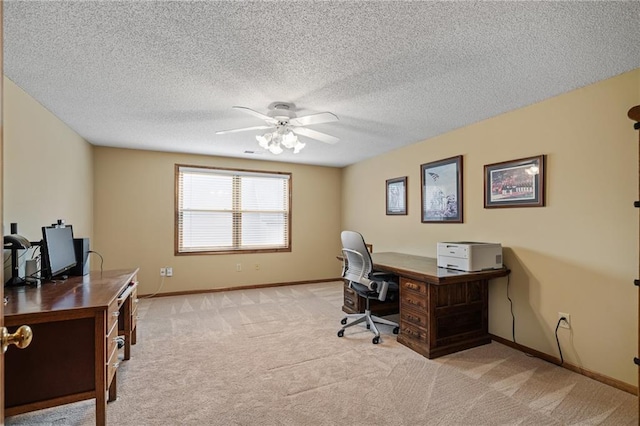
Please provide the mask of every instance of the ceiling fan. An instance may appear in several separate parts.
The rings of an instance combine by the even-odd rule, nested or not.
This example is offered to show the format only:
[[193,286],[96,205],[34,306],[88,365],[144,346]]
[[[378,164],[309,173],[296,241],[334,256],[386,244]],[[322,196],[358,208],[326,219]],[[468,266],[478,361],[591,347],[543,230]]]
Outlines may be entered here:
[[246,107],[234,106],[234,108],[264,120],[267,124],[236,129],[217,131],[216,134],[226,134],[245,131],[274,129],[266,134],[255,136],[260,146],[275,154],[283,153],[282,147],[292,149],[294,153],[298,153],[306,144],[298,140],[297,135],[308,137],[329,144],[336,144],[340,140],[333,136],[304,127],[306,126],[337,121],[339,117],[329,112],[324,112],[297,117],[293,109],[293,103],[276,103],[271,111],[266,115]]

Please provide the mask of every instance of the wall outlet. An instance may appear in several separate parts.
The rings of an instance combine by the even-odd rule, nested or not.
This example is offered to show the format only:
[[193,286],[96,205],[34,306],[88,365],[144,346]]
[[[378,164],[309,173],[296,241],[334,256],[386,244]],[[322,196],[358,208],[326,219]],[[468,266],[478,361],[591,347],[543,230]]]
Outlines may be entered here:
[[161,269],[160,267],[160,276],[166,276],[166,268],[162,267]]
[[237,263],[236,266],[236,272],[240,272],[242,271],[242,267],[241,263]]
[[166,267],[166,276],[168,277],[172,277],[173,275],[173,271],[172,267]]
[[[558,312],[558,319],[560,322],[559,327],[569,329],[571,328],[571,321],[570,314],[561,312]],[[560,321],[561,318],[564,318],[564,320]]]

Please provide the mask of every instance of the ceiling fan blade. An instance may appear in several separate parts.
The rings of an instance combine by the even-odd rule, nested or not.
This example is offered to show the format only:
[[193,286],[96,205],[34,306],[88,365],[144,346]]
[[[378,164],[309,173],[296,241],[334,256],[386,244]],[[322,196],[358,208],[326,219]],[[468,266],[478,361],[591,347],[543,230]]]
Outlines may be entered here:
[[257,130],[270,129],[274,127],[275,126],[269,125],[260,125],[262,126],[257,126],[242,128],[237,129],[225,130],[215,132],[216,135],[225,134],[239,132],[253,130]]
[[338,117],[330,112],[323,112],[321,113],[313,114],[295,118],[289,120],[289,124],[296,126],[302,126],[338,121]]
[[318,140],[322,142],[330,144],[334,144],[338,142],[339,138],[323,133],[303,127],[292,127],[291,129],[294,133],[311,138]]
[[249,114],[266,121],[267,122],[272,124],[276,124],[278,121],[272,117],[253,110],[245,107],[235,106],[231,108],[237,109]]

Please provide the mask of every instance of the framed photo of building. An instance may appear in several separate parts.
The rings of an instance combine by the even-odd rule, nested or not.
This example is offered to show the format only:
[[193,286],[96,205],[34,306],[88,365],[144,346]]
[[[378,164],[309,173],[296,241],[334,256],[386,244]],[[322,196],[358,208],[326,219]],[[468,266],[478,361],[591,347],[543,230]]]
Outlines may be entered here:
[[422,207],[422,215],[421,219],[422,223],[463,223],[463,204],[462,155],[424,164],[421,165],[421,175],[422,195],[421,199]]
[[540,207],[545,206],[545,155],[541,155],[533,157],[525,158],[487,165],[484,166],[484,208],[515,207]]
[[386,215],[407,215],[407,176],[403,177],[386,180]]

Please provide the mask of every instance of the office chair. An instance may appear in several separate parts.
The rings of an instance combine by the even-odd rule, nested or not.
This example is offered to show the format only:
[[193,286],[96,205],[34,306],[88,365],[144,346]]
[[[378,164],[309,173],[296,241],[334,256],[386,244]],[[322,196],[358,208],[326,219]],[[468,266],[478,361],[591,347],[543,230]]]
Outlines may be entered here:
[[[343,337],[345,329],[360,323],[366,322],[367,329],[371,330],[376,336],[372,339],[373,344],[378,344],[380,340],[380,334],[375,324],[383,324],[393,326],[393,333],[398,335],[399,329],[398,324],[371,314],[370,305],[370,299],[376,299],[381,301],[392,300],[398,297],[398,282],[392,281],[393,275],[382,273],[374,273],[372,268],[373,264],[362,235],[353,231],[344,231],[341,233],[343,260],[342,277],[349,281],[349,287],[366,300],[365,313],[349,314],[340,321],[345,326],[337,332],[338,337]],[[347,324],[348,319],[355,319],[351,323]]]

